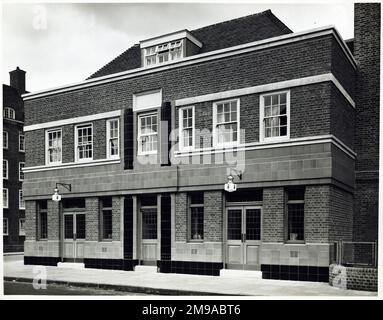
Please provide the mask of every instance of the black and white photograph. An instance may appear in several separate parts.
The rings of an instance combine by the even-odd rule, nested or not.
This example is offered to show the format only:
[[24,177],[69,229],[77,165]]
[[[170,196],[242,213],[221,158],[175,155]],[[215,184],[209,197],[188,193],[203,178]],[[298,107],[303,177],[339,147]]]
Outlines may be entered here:
[[[292,3],[286,2],[93,2],[30,2],[1,2],[2,145],[1,149],[3,179],[1,251],[2,299],[43,299],[52,298],[149,300],[157,298],[189,301],[185,308],[147,304],[138,311],[144,317],[202,315],[239,315],[241,310],[235,299],[378,299],[379,180],[381,49],[381,2]],[[196,298],[224,299],[215,305],[193,304]]]

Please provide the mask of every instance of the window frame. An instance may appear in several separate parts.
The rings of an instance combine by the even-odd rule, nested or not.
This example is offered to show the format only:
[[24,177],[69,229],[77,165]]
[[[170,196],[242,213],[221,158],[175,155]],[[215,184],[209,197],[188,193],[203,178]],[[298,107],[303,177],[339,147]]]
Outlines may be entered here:
[[[4,218],[3,216],[3,236],[8,236],[9,234],[9,225],[8,218]],[[6,232],[4,232],[4,220],[6,223]]]
[[[25,218],[19,218],[19,236],[23,236],[27,235],[25,233]],[[24,225],[23,232],[22,231],[21,225],[21,221],[24,221]]]
[[[259,141],[264,143],[269,142],[276,142],[285,141],[290,139],[290,94],[291,90],[281,90],[283,91],[267,92],[269,93],[260,94],[259,98],[260,102],[259,117],[259,124],[260,132]],[[286,135],[284,136],[269,137],[265,137],[264,113],[264,111],[265,106],[264,103],[265,97],[270,96],[283,94],[285,93],[286,95],[286,108],[287,124],[287,128]]]
[[[24,173],[22,169],[25,168],[25,162],[19,162],[19,181],[24,181]],[[21,175],[22,173],[23,177],[21,179]],[[21,165],[23,165],[23,168],[21,168]]]
[[[158,153],[159,133],[159,125],[158,121],[159,119],[158,112],[156,111],[150,111],[152,112],[147,112],[139,114],[138,113],[137,122],[137,154],[138,156],[149,155],[154,155]],[[141,132],[141,118],[146,117],[152,116],[155,115],[157,119],[157,130],[156,134],[147,134],[143,135]],[[156,150],[146,151],[142,151],[141,138],[143,136],[150,136],[153,135],[157,135],[157,148]]]
[[[195,148],[195,106],[193,105],[191,106],[186,106],[179,108],[178,120],[179,124],[179,150],[181,151],[185,151],[194,150]],[[183,131],[185,128],[183,126],[183,111],[191,108],[192,112],[192,127],[191,125],[192,133],[192,145],[186,147],[184,146]],[[186,129],[190,129],[189,127]]]
[[[40,240],[47,240],[48,238],[48,208],[42,209],[41,206],[41,202],[38,202],[37,207],[37,220],[36,218],[37,226],[37,239]],[[42,221],[41,216],[43,213],[46,217],[46,237],[42,237],[42,224],[41,226]]]
[[[9,192],[8,188],[3,188],[3,208],[5,209],[9,209]],[[4,199],[4,191],[6,191],[6,200],[7,200],[5,204]]]
[[[94,136],[93,123],[85,123],[81,124],[75,125],[75,162],[90,162],[94,160]],[[89,127],[91,128],[92,136],[91,148],[92,152],[92,157],[90,158],[86,158],[80,159],[79,157],[79,153],[78,146],[79,148],[78,141],[79,136],[78,134],[78,130],[80,129],[84,129],[85,127]]]
[[[107,132],[106,137],[107,158],[110,159],[119,159],[120,157],[120,119],[118,118],[114,118],[112,119],[108,119],[106,124],[106,128]],[[117,142],[118,150],[117,155],[111,155],[110,140],[111,140],[110,129],[110,125],[112,121],[117,121]]]
[[[5,107],[3,111],[3,115],[4,119],[6,119],[15,120],[16,118],[16,113],[14,108],[10,107]],[[11,111],[12,117],[7,116],[9,115],[9,111]]]
[[[113,198],[111,200],[111,207],[107,206],[104,206],[104,202],[101,200],[100,220],[100,240],[103,241],[113,241]],[[112,237],[110,238],[105,238],[104,235],[104,211],[110,211],[111,215],[112,226],[111,235]]]
[[[212,130],[213,138],[213,148],[224,148],[238,146],[240,143],[240,98],[233,98],[235,99],[230,99],[217,101],[213,102],[213,126]],[[217,109],[219,104],[230,103],[235,101],[237,104],[237,140],[235,141],[223,143],[218,143],[217,126],[219,125],[218,122],[218,116]],[[219,124],[232,123],[234,122],[232,122],[226,122],[222,123]]]
[[[25,205],[25,200],[23,200],[23,190],[21,189],[19,189],[19,210],[25,210]],[[24,206],[22,206],[22,202],[24,205]]]
[[[9,176],[9,164],[7,159],[3,159],[3,177],[4,180],[8,180]],[[4,168],[6,168],[6,174],[4,177]],[[6,165],[4,165],[5,162]]]
[[[192,196],[189,192],[188,197],[188,241],[191,242],[195,242],[200,243],[205,241],[205,224],[204,226],[205,218],[205,207],[204,192],[202,192],[203,199],[203,203],[196,204],[192,204],[191,196],[192,198]],[[202,226],[202,238],[200,239],[193,239],[192,234],[192,208],[201,208],[203,209]]]
[[[8,131],[4,130],[3,131],[3,149],[7,149],[9,148],[8,139],[9,138]],[[5,137],[6,144],[4,144],[4,139]]]
[[[45,132],[45,158],[46,165],[53,165],[62,164],[62,153],[63,155],[62,148],[62,143],[63,137],[62,132],[62,128],[54,128],[50,129],[47,129]],[[53,133],[51,132],[60,132],[61,142],[61,154],[60,161],[50,162],[49,157],[49,133]]]
[[[306,240],[305,233],[305,222],[306,218],[305,213],[305,190],[303,190],[303,199],[295,200],[289,200],[289,192],[294,192],[287,189],[286,194],[286,200],[287,198],[286,205],[286,211],[285,220],[286,222],[285,227],[286,243],[291,244],[304,244]],[[289,228],[290,228],[289,223],[289,205],[303,205],[303,240],[292,240],[290,239]]]
[[[23,133],[19,133],[19,148],[19,152],[25,152],[25,135]],[[21,145],[21,139],[23,139],[23,145],[22,143],[23,148],[20,147]]]
[[[184,57],[184,53],[185,41],[182,39],[174,40],[150,46],[143,48],[143,57],[144,67],[148,67],[162,65],[175,61],[179,61]],[[180,53],[180,58],[174,59],[170,58],[172,57],[171,51],[172,52],[179,49]],[[155,64],[147,64],[147,58],[151,58],[155,57]],[[159,62],[161,54],[162,56],[167,55],[167,61]],[[147,53],[148,49],[151,49],[154,48],[150,53]],[[176,44],[178,41],[179,45],[172,46],[171,44]],[[162,48],[165,47],[165,49]]]

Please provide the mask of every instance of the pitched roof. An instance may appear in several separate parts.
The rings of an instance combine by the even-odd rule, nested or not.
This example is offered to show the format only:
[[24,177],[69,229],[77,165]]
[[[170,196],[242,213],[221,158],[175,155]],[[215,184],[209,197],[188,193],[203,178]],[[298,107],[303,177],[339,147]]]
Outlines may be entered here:
[[[211,25],[190,31],[193,36],[204,44],[199,53],[203,53],[230,47],[242,44],[265,39],[293,32],[270,11],[272,10],[267,10],[262,12],[239,18]],[[139,43],[128,49],[86,79],[96,78],[107,75],[141,67],[141,56]]]

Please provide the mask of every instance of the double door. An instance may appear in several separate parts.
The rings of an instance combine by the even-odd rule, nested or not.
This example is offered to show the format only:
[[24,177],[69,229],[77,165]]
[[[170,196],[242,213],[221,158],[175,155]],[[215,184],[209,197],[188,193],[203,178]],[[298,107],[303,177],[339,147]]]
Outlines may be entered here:
[[65,261],[77,262],[81,262],[84,257],[84,247],[86,226],[85,219],[85,213],[81,212],[73,212],[71,213],[64,213],[63,234],[63,257]]
[[230,207],[226,209],[227,223],[227,239],[226,244],[227,248],[226,253],[226,266],[228,269],[259,270],[259,255],[262,233],[262,211],[261,207],[249,206],[239,206],[237,207]]

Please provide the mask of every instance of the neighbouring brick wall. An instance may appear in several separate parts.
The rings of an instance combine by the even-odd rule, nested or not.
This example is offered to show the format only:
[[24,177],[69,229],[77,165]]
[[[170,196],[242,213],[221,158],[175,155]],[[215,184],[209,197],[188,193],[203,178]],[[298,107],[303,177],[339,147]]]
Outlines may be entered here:
[[320,186],[306,186],[305,193],[305,203],[304,207],[305,213],[305,218],[304,222],[305,226],[305,242],[322,243],[327,243],[329,236],[329,223],[330,201],[330,186],[326,185]]
[[354,218],[353,237],[353,241],[374,241],[378,239],[378,213],[379,215],[378,207],[379,189],[379,185],[378,180],[360,180],[356,182]]
[[348,267],[337,265],[332,264],[329,268],[329,284],[335,287],[343,289],[370,291],[377,292],[378,288],[378,272],[376,268],[368,268]]
[[330,203],[329,224],[328,222],[329,230],[329,242],[338,241],[352,241],[353,223],[353,214],[354,200],[353,195],[339,188],[332,186],[331,188]]
[[99,199],[96,197],[87,197],[89,198],[85,198],[86,206],[86,240],[89,241],[99,241]]
[[118,197],[118,196],[112,198],[112,219],[113,225],[112,236],[114,241],[120,241],[121,239],[121,216],[123,213],[122,209],[124,198],[125,197]]
[[339,139],[348,146],[353,149],[354,147],[355,121],[355,110],[341,93],[335,85],[331,85],[331,132],[335,137]]
[[358,67],[356,89],[356,109],[355,150],[357,154],[356,161],[356,175],[354,229],[354,241],[374,241],[378,239],[378,206],[379,152],[379,133],[380,93],[380,35],[381,23],[380,19],[381,11],[381,3],[355,3],[354,8],[355,17],[354,20],[354,56],[358,63]]
[[354,9],[355,14],[354,23],[354,55],[358,65],[357,81],[356,88],[357,92],[356,99],[356,127],[355,146],[357,155],[356,170],[378,170],[379,166],[379,116],[380,104],[379,100],[380,84],[380,17],[381,3],[356,3]]
[[188,210],[187,206],[188,204],[187,197],[187,193],[178,193],[176,194],[175,205],[175,241],[186,241],[187,239],[187,214]]
[[60,231],[59,224],[59,208],[60,204],[59,202],[55,202],[51,200],[47,200],[48,218],[48,240],[59,240],[59,229]]
[[279,187],[277,188],[265,188],[263,191],[263,242],[284,242],[284,225],[285,193],[283,187]]
[[25,228],[26,240],[36,240],[37,238],[36,232],[37,230],[37,210],[36,201],[25,201]]
[[204,194],[204,241],[215,242],[222,242],[223,218],[223,200],[222,191],[205,191]]

